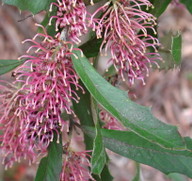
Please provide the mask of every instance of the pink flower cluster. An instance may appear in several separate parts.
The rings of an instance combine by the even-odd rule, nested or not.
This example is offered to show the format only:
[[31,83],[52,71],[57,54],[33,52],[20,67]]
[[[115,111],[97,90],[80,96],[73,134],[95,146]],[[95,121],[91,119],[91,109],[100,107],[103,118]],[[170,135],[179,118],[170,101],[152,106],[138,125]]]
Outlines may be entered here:
[[[3,132],[2,145],[3,150],[8,154],[10,150],[15,159],[10,159],[8,160],[16,161],[20,159],[20,154],[28,154],[22,157],[30,157],[34,155],[39,154],[39,150],[46,150],[52,140],[53,141],[54,134],[56,133],[59,142],[60,132],[65,131],[64,128],[67,123],[67,120],[63,120],[60,113],[67,112],[65,113],[75,115],[71,108],[72,104],[72,99],[78,103],[79,98],[75,91],[80,89],[83,91],[82,87],[78,83],[78,77],[72,66],[72,61],[71,56],[73,55],[72,51],[75,49],[71,43],[60,40],[59,34],[54,38],[46,34],[45,28],[41,27],[45,30],[43,34],[39,33],[31,40],[25,40],[33,43],[33,45],[29,48],[27,52],[31,52],[33,55],[28,54],[20,57],[19,59],[26,59],[25,63],[17,69],[15,73],[17,76],[15,84],[21,87],[13,94],[4,92],[1,97],[2,105],[4,108],[2,113],[1,122]],[[35,39],[40,36],[43,39],[39,44]],[[6,165],[11,166],[13,163],[7,164]],[[27,147],[29,151],[25,151]],[[31,152],[35,152],[32,155]]]
[[71,149],[67,146],[66,150],[65,148],[65,153],[63,156],[64,161],[62,171],[60,178],[61,181],[87,181],[94,180],[90,173],[89,174],[88,170],[90,167],[91,166],[88,158],[90,158],[90,156],[87,152],[89,151],[79,152],[77,152],[70,150]]
[[[120,0],[114,1],[109,1],[95,11],[91,18],[91,23],[92,21],[94,25],[93,30],[96,31],[97,38],[103,38],[103,41],[101,45],[100,50],[101,54],[107,55],[107,51],[109,50],[111,55],[109,62],[112,62],[115,68],[121,77],[124,82],[126,80],[132,84],[133,84],[135,79],[140,79],[145,84],[144,80],[145,76],[149,76],[149,72],[148,65],[151,66],[152,62],[157,65],[156,60],[161,59],[158,53],[156,48],[159,44],[158,40],[152,36],[148,34],[148,30],[153,30],[155,35],[156,32],[153,26],[156,25],[154,16],[141,10],[142,5],[148,8],[153,6],[148,0]],[[103,13],[101,18],[95,18],[95,15],[100,12]],[[153,53],[148,51],[149,47],[153,49]]]
[[100,120],[104,123],[103,128],[108,129],[116,130],[120,130],[124,131],[127,129],[122,125],[121,124],[116,118],[115,118],[107,112],[105,110],[101,110],[99,114],[99,116]]
[[18,98],[17,100],[16,95],[17,97],[18,93],[22,96],[23,92],[18,92],[16,87],[11,84],[9,84],[6,82],[0,82],[3,83],[0,87],[0,94],[1,92],[0,98],[1,102],[0,103],[0,117],[1,115],[0,124],[1,124],[0,129],[1,130],[3,134],[0,135],[1,146],[3,155],[3,163],[6,167],[5,166],[6,170],[7,168],[12,166],[15,161],[19,162],[21,159],[26,158],[30,161],[28,162],[31,163],[35,161],[39,154],[45,153],[45,149],[38,150],[38,149],[34,143],[30,144],[29,146],[28,141],[29,140],[23,140],[21,134],[22,136],[21,124],[20,120],[22,119],[25,114],[25,112],[19,115],[16,115],[16,112],[20,103]]
[[51,25],[52,20],[55,19],[56,19],[56,31],[57,31],[64,28],[66,29],[66,33],[68,38],[69,39],[77,44],[78,44],[82,41],[78,38],[80,37],[88,31],[87,27],[88,25],[87,12],[86,7],[83,1],[84,0],[57,0],[57,3],[52,3],[50,9],[51,12],[53,8],[53,6],[56,6],[58,8],[57,13],[57,15],[50,18],[49,25]]
[[[78,83],[78,77],[74,70],[73,71],[71,56],[74,49],[72,43],[63,41],[58,37],[54,38],[48,35],[44,31],[44,34],[38,34],[31,40],[25,40],[34,43],[28,50],[28,52],[33,50],[33,56],[29,55],[24,55],[19,58],[21,59],[25,58],[27,59],[23,65],[17,70],[18,78],[17,76],[17,81],[22,82],[22,89],[28,93],[24,95],[23,94],[22,99],[24,106],[17,111],[21,112],[23,109],[27,110],[28,114],[26,117],[27,123],[24,128],[35,130],[33,132],[35,136],[41,141],[48,146],[50,141],[54,140],[52,139],[55,131],[59,137],[59,130],[63,132],[63,127],[66,123],[61,117],[61,113],[65,112],[68,114],[75,114],[71,108],[71,99],[78,103],[79,97],[73,89],[73,85],[76,90],[80,89],[83,91],[82,87]],[[42,37],[44,40],[39,43],[34,40],[38,36]],[[31,138],[33,140],[33,134]]]

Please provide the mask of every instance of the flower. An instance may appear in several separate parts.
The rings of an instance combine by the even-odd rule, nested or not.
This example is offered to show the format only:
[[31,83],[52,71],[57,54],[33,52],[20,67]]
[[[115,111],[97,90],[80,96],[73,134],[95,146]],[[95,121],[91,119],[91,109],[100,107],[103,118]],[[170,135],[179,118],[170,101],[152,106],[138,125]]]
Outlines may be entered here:
[[[108,50],[110,50],[111,56],[109,62],[112,62],[115,68],[119,73],[123,81],[128,80],[132,85],[135,79],[140,79],[145,85],[144,77],[149,75],[149,70],[148,66],[152,67],[152,62],[158,66],[156,60],[161,59],[158,53],[156,48],[159,44],[158,39],[148,34],[148,30],[152,30],[156,35],[156,32],[153,26],[156,25],[154,16],[141,10],[141,7],[145,6],[148,8],[153,6],[148,0],[111,0],[95,11],[92,16],[91,19],[92,24],[95,25],[92,30],[96,31],[97,38],[104,38],[100,47],[100,53],[106,55]],[[103,11],[101,18],[95,18],[96,14]],[[153,49],[153,51],[149,53],[148,49]]]
[[[25,60],[24,64],[17,68],[15,72],[16,78],[14,85],[10,84],[8,86],[4,85],[0,85],[1,117],[0,122],[1,126],[0,129],[3,133],[1,137],[2,144],[1,147],[4,153],[4,162],[7,167],[11,167],[15,161],[19,161],[23,158],[28,159],[30,163],[36,161],[38,157],[46,154],[47,148],[55,135],[57,136],[57,142],[59,142],[61,133],[62,131],[67,132],[66,128],[69,122],[61,117],[61,113],[66,112],[67,114],[71,114],[75,117],[76,116],[71,107],[72,105],[72,100],[78,103],[79,97],[75,91],[80,89],[84,92],[83,88],[78,83],[79,78],[73,68],[71,56],[74,55],[72,51],[77,49],[72,46],[74,45],[70,42],[63,41],[63,34],[58,33],[55,38],[52,37],[47,34],[44,27],[40,25],[36,25],[43,29],[43,33],[39,33],[32,39],[25,40],[24,42],[32,42],[33,44],[26,52],[31,54],[24,55],[19,58]],[[40,42],[36,41],[37,36],[42,39]]]
[[22,122],[19,120],[22,120],[26,113],[27,112],[23,111],[19,114],[16,114],[19,112],[17,112],[19,105],[23,103],[20,101],[20,97],[21,97],[23,93],[17,87],[10,83],[1,81],[0,90],[0,117],[1,115],[0,124],[0,129],[2,133],[0,137],[1,143],[1,149],[3,156],[3,162],[5,165],[5,169],[12,166],[14,162],[20,162],[21,159],[26,159],[31,163],[37,160],[38,157],[45,154],[46,152],[43,148],[39,149],[36,146],[34,142],[32,144],[28,144],[28,139],[23,139],[22,136],[22,132],[21,128]]
[[[75,114],[71,107],[73,100],[78,103],[79,99],[78,94],[74,91],[80,89],[84,91],[78,83],[79,78],[73,68],[71,56],[73,55],[73,50],[75,50],[71,42],[67,42],[62,40],[62,36],[63,35],[59,34],[54,38],[48,35],[45,30],[41,25],[37,25],[43,28],[44,33],[38,33],[32,40],[30,39],[25,40],[24,42],[31,42],[34,44],[28,49],[27,53],[33,52],[33,55],[23,55],[18,59],[26,59],[25,63],[16,70],[17,78],[17,83],[22,83],[22,88],[20,89],[26,93],[20,98],[22,102],[19,106],[17,110],[17,116],[24,110],[28,113],[26,115],[21,122],[23,122],[21,127],[24,140],[28,138],[29,142],[33,143],[35,141],[44,147],[48,147],[49,143],[53,141],[54,133],[56,133],[57,137],[57,141],[59,141],[60,132],[65,131],[64,128],[67,123],[66,120],[62,119],[61,114],[62,112],[66,112],[68,114],[73,114],[75,117]],[[38,37],[44,38],[40,43],[34,40]]]
[[105,110],[101,110],[99,114],[99,116],[100,120],[104,123],[103,128],[107,129],[118,130],[122,130],[122,131],[126,130],[125,128],[119,121],[106,111]]
[[60,181],[87,181],[94,180],[89,171],[90,166],[91,166],[88,158],[91,156],[87,153],[89,151],[76,152],[69,149],[68,145],[65,145],[65,152],[63,156],[64,161],[63,162],[63,166],[62,171],[60,177]]
[[[88,23],[87,12],[85,4],[83,1],[84,0],[57,0],[57,3],[55,2],[52,3],[50,7],[50,11],[52,11],[53,6],[56,6],[58,8],[57,11],[57,15],[50,18],[49,25],[51,25],[52,20],[55,19],[56,19],[56,32],[57,30],[65,28],[66,37],[70,40],[77,44],[78,44],[82,41],[78,38],[81,36],[86,33],[87,33],[88,29],[88,27],[87,29]],[[90,2],[93,4],[93,1]]]

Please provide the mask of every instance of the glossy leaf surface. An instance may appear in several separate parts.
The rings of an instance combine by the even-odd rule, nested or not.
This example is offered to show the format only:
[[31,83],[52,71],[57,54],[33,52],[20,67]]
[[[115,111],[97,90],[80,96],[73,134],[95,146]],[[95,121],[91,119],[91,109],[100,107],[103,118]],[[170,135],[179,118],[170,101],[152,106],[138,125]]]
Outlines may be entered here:
[[58,145],[56,138],[54,138],[54,141],[50,143],[48,150],[48,155],[42,159],[39,165],[39,166],[35,180],[36,181],[60,181],[60,175],[62,168],[62,155],[63,149],[62,144],[60,139],[60,143]]
[[80,51],[74,51],[79,59],[73,58],[74,67],[76,71],[80,77],[86,87],[98,103],[100,104],[115,117],[120,121],[121,121],[123,125],[130,129],[139,135],[163,147],[165,147],[177,149],[181,149],[185,148],[185,145],[176,128],[176,127],[163,123],[153,116],[149,108],[139,105],[131,101],[128,97],[127,93],[112,86],[98,74],[85,57],[81,57]]
[[[184,150],[172,150],[164,148],[161,147],[139,136],[133,132],[125,131],[110,130],[102,129],[101,131],[106,148],[110,149],[116,153],[141,163],[146,164],[155,168],[161,171],[166,174],[173,173],[178,172],[176,173],[181,173],[188,176],[192,178],[192,172],[191,168],[192,162],[192,151],[189,147]],[[95,137],[95,132],[93,128],[87,127],[84,128],[85,133],[91,137]],[[189,138],[185,138],[190,142],[190,146],[191,145],[191,141]]]
[[13,60],[0,60],[0,75],[4,74],[8,72],[9,72],[17,67],[23,63],[25,61]]
[[27,10],[33,13],[34,14],[35,14],[43,10],[45,10],[49,9],[49,7],[50,3],[54,1],[55,0],[3,0],[3,3],[11,5],[16,6],[21,10]]

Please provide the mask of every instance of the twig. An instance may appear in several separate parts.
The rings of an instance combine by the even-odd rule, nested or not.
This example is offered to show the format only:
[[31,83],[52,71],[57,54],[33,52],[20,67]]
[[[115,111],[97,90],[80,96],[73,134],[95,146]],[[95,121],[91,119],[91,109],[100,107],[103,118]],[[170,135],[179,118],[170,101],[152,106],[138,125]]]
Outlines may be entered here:
[[22,19],[18,20],[18,22],[21,22],[31,17],[35,17],[33,16],[35,15],[31,14],[27,16]]

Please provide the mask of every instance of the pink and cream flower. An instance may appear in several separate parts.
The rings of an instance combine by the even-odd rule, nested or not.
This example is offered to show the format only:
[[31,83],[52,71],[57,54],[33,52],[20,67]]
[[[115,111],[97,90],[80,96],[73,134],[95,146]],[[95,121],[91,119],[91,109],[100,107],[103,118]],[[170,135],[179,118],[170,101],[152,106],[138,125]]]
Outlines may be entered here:
[[[104,38],[100,47],[100,53],[103,55],[107,55],[107,51],[109,50],[111,55],[109,62],[112,62],[115,68],[119,73],[119,74],[124,82],[126,80],[132,84],[133,84],[135,79],[139,79],[145,84],[144,78],[149,75],[149,68],[147,68],[152,66],[152,63],[158,65],[156,60],[161,59],[157,51],[157,47],[159,44],[158,39],[148,34],[148,30],[152,30],[156,34],[154,27],[156,18],[152,14],[145,12],[140,9],[143,7],[149,8],[153,5],[147,0],[111,0],[106,3],[101,7],[97,9],[91,18],[93,29],[96,32],[97,38]],[[99,18],[95,18],[96,15],[102,12],[102,16]],[[152,49],[151,53],[148,49]]]

